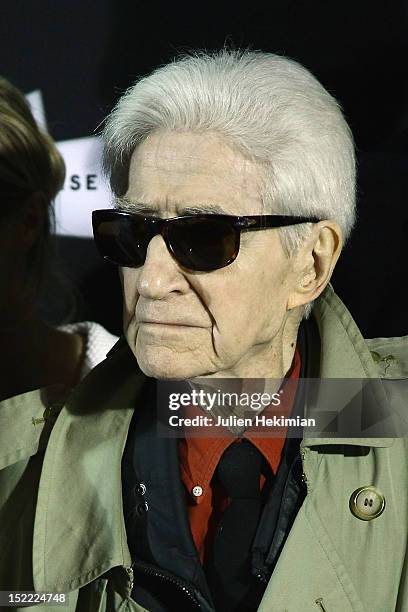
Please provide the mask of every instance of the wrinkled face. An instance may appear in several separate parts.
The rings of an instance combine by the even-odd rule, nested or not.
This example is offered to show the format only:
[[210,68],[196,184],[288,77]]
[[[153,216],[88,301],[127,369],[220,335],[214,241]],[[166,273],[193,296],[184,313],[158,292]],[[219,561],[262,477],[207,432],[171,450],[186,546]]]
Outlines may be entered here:
[[[238,256],[233,263],[221,269],[209,272],[193,272],[181,267],[169,252],[162,237],[158,234],[150,241],[144,266],[137,268],[121,268],[124,296],[124,333],[142,371],[150,377],[183,379],[198,376],[231,377],[268,376],[279,358],[279,344],[287,315],[287,304],[294,280],[291,262],[284,254],[276,229],[241,233],[241,244]],[[146,205],[146,214],[167,218],[183,215],[183,209],[192,206],[205,209],[210,205],[221,206],[225,214],[242,215],[262,214],[257,166],[226,145],[217,135],[167,132],[156,132],[135,150],[131,162],[126,200]],[[146,319],[159,322],[146,324]]]

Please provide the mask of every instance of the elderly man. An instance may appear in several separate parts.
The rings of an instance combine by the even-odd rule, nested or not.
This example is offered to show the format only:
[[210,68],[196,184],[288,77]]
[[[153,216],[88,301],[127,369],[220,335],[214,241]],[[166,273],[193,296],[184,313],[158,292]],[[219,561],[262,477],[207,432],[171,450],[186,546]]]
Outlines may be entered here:
[[[217,432],[211,437],[195,437],[185,430],[181,438],[160,435],[156,410],[158,385],[166,381],[183,381],[193,389],[227,380],[250,381],[257,379],[291,385],[284,407],[286,416],[304,413],[299,381],[308,378],[404,378],[407,353],[406,339],[364,341],[350,314],[329,285],[331,274],[354,222],[355,169],[352,136],[336,102],[306,69],[288,59],[267,53],[224,51],[211,55],[189,55],[161,68],[126,91],[105,125],[105,165],[115,197],[115,209],[93,212],[95,243],[105,257],[119,266],[124,296],[124,338],[74,392],[62,410],[52,409],[35,426],[23,424],[18,397],[13,400],[21,443],[3,459],[8,486],[4,507],[11,528],[15,519],[7,509],[22,486],[38,492],[20,515],[12,546],[7,535],[2,562],[2,588],[68,592],[70,611],[146,610],[160,612],[177,610],[289,612],[402,612],[408,609],[406,545],[408,520],[406,441],[398,438],[319,438],[255,435],[252,426],[240,427],[238,438]],[[40,393],[32,392],[32,409],[41,417]],[[25,483],[24,466],[34,463],[34,478]]]

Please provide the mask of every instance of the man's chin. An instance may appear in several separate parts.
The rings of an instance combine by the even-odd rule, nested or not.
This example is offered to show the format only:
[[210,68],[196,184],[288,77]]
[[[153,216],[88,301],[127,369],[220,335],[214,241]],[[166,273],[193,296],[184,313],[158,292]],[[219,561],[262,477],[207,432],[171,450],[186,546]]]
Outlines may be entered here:
[[160,380],[171,380],[169,379],[184,380],[199,375],[190,366],[181,364],[171,363],[162,363],[158,360],[151,362],[144,359],[137,359],[139,367],[146,376]]
[[176,371],[169,371],[161,370],[157,368],[145,368],[139,365],[140,369],[146,376],[160,380],[185,380],[190,378],[192,376]]
[[204,375],[205,370],[195,357],[192,352],[187,351],[184,345],[180,351],[166,347],[143,342],[138,334],[136,338],[132,344],[128,342],[141,370],[145,375],[153,378],[166,380],[170,379],[183,380]]

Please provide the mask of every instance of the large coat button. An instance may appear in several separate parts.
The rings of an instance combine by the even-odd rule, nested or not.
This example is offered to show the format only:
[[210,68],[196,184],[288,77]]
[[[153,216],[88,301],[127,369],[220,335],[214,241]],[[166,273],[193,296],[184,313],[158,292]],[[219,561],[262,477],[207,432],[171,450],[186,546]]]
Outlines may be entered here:
[[375,486],[365,486],[357,489],[353,492],[350,498],[349,505],[352,514],[358,518],[365,521],[369,521],[381,515],[385,508],[385,499],[383,494]]

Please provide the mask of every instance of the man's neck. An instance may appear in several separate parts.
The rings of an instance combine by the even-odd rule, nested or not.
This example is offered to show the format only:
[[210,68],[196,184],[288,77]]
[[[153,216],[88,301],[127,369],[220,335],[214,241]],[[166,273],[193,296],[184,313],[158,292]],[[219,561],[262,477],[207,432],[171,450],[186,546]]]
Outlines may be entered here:
[[[230,394],[239,393],[243,398],[243,394],[267,394],[271,397],[279,391],[282,381],[292,366],[294,356],[296,349],[297,338],[300,322],[300,316],[287,319],[285,323],[267,350],[257,355],[258,359],[247,360],[244,367],[211,375],[193,378],[186,381],[190,387],[198,392],[203,391],[207,394],[216,394],[220,392],[226,397]],[[232,414],[240,418],[248,414],[248,406],[234,403],[230,405],[214,405],[210,414],[214,417],[220,416],[224,417]],[[209,408],[203,406],[204,411]],[[234,430],[234,434],[240,432]],[[239,371],[240,375],[235,374]]]

